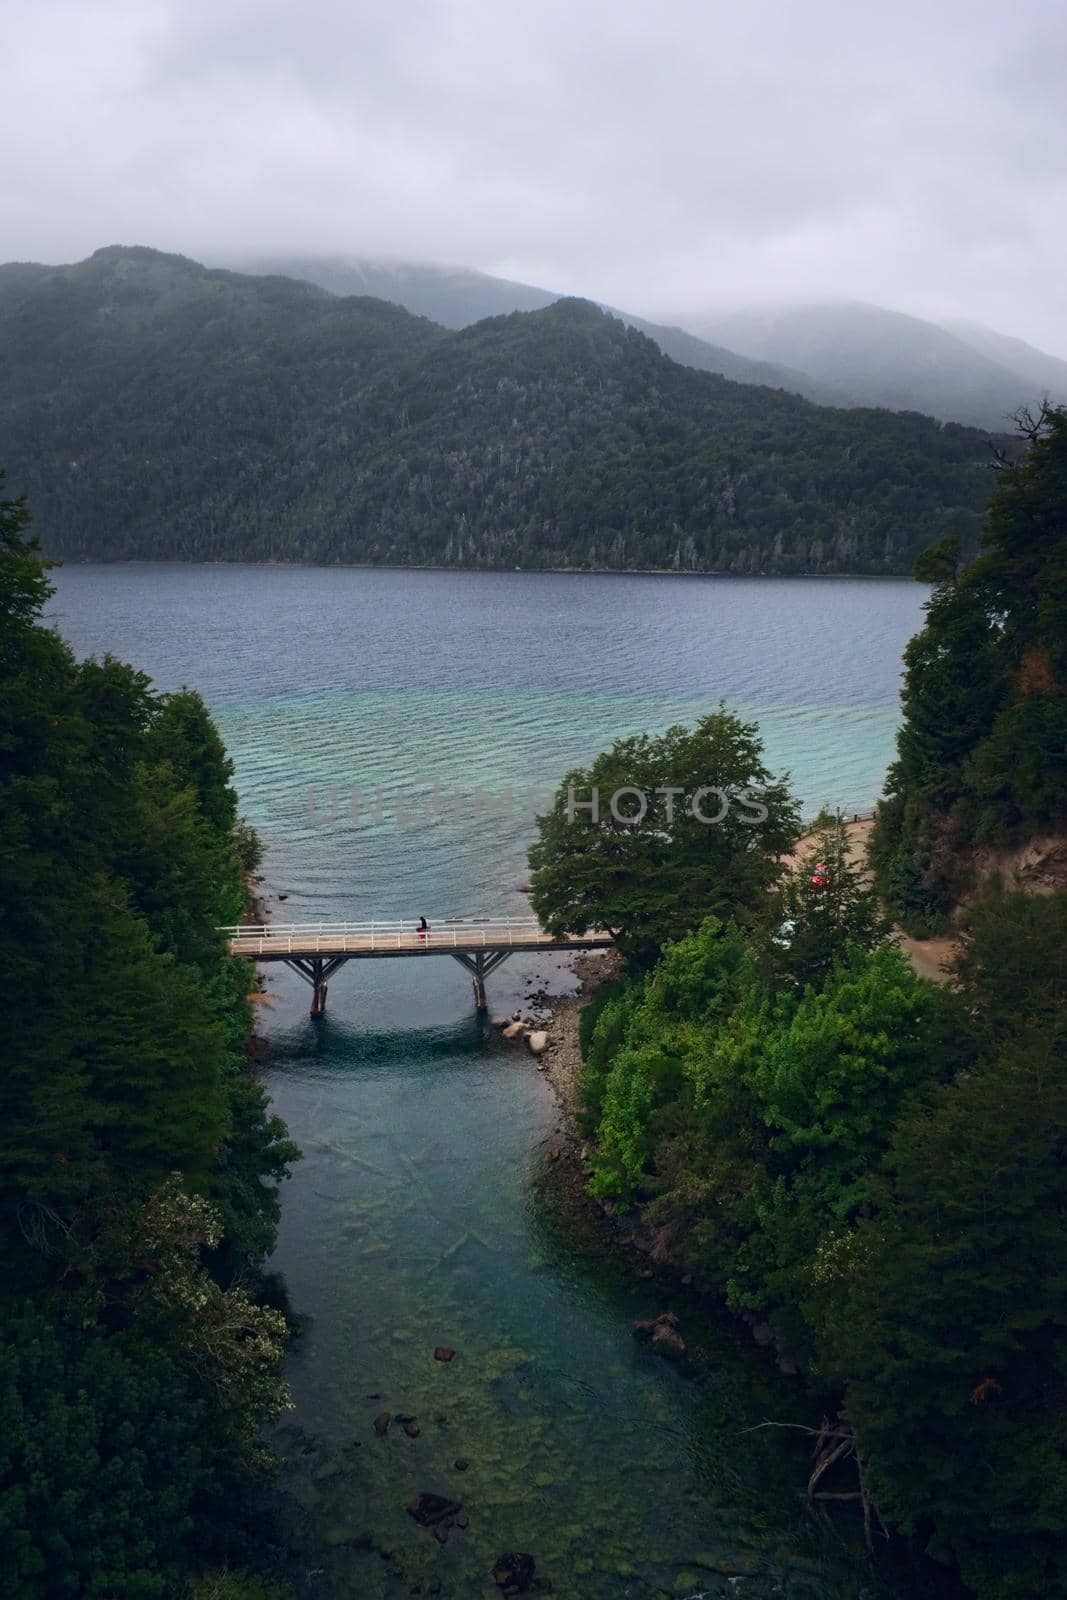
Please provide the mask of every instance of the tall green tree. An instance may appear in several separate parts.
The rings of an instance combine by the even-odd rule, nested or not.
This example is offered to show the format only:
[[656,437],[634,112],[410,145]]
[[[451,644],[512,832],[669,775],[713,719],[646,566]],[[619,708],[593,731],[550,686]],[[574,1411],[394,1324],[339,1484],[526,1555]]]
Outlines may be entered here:
[[809,984],[820,985],[832,968],[852,949],[870,950],[890,933],[890,925],[880,910],[865,862],[854,852],[841,819],[832,826],[821,830],[782,882],[779,892],[779,931],[772,942],[778,968],[802,988]]
[[970,885],[970,864],[977,845],[1011,843],[1067,823],[1067,409],[1046,406],[1038,417],[1020,420],[1025,449],[1017,459],[1003,459],[977,559],[967,566],[938,562],[939,583],[928,605],[925,627],[908,646],[898,753],[878,815],[871,853],[881,891],[909,927],[920,932],[940,927]]
[[779,874],[779,857],[790,849],[799,832],[798,810],[784,779],[775,778],[765,764],[757,729],[721,707],[689,730],[676,725],[657,737],[642,735],[617,741],[586,769],[576,769],[565,777],[548,812],[538,818],[538,838],[529,852],[533,907],[545,926],[560,933],[607,929],[627,956],[640,967],[652,964],[666,943],[693,931],[707,916],[764,915],[768,891]]
[[260,1460],[257,1431],[286,1401],[279,1370],[285,1327],[278,1313],[255,1302],[256,1271],[272,1245],[278,1182],[297,1153],[247,1068],[251,970],[230,958],[216,926],[239,911],[250,841],[239,828],[228,760],[204,707],[193,693],[159,697],[144,674],[109,658],[79,663],[39,615],[50,591],[46,569],[28,533],[25,506],[0,501],[0,959],[6,979],[0,990],[0,1244],[6,1265],[0,1315],[0,1559],[9,1589],[20,1598],[84,1595],[142,1600],[177,1593],[184,1577],[213,1552],[228,1553]]
[[1030,1600],[1062,1592],[1067,1582],[1067,1441],[1061,1401],[1067,1368],[1067,1077],[1063,1071],[1067,1039],[1067,894],[1046,897],[994,896],[977,909],[975,937],[959,967],[963,1002],[975,1025],[979,1057],[898,1122],[882,1172],[870,1178],[875,1207],[851,1227],[830,1229],[819,1248],[808,1311],[817,1331],[823,1369],[840,1384],[882,1514],[932,1548],[947,1547],[955,1556],[968,1587],[983,1600]]

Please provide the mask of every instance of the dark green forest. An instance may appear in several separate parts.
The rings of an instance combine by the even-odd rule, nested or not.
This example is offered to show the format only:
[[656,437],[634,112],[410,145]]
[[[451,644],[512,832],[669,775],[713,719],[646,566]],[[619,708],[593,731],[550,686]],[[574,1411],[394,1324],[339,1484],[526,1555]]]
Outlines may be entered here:
[[[629,960],[582,1012],[582,1112],[595,1194],[640,1217],[699,1288],[725,1300],[806,1384],[813,1446],[812,1496],[861,1517],[873,1549],[895,1533],[935,1591],[952,1568],[979,1600],[1040,1600],[1067,1592],[1067,1076],[1067,890],[1039,894],[974,882],[951,980],[939,985],[919,976],[891,934],[877,890],[832,819],[777,887],[754,894],[800,829],[780,782],[766,773],[756,732],[722,709],[689,733],[617,744],[587,771],[570,773],[531,853],[533,898],[548,925],[620,927]],[[1063,824],[1067,808],[1064,650],[1067,646],[1067,414],[1049,411],[1033,423],[1025,457],[1002,470],[979,560],[963,567],[953,544],[930,554],[923,570],[940,579],[924,630],[911,645],[900,752],[878,826],[878,863],[894,909],[947,904],[955,848]],[[770,828],[703,829],[656,812],[646,826],[593,833],[564,814],[566,786],[684,784],[690,761],[703,769],[715,750],[729,785],[768,784]],[[937,846],[939,900],[930,902],[931,839]]]
[[940,929],[978,881],[981,851],[994,853],[1037,836],[1067,834],[1067,409],[1047,407],[1028,424],[1026,454],[1001,466],[977,560],[969,562],[953,540],[926,554],[919,573],[938,584],[926,608],[926,625],[907,647],[898,754],[877,819],[871,854],[883,895],[906,926],[919,933]]
[[5,1273],[0,1328],[0,1565],[11,1600],[69,1597],[139,1600],[197,1592],[204,1573],[258,1559],[266,1542],[257,1511],[266,1462],[258,1430],[288,1403],[278,1370],[287,1324],[261,1293],[260,1265],[272,1245],[278,1212],[277,1183],[296,1153],[248,1066],[252,970],[230,956],[216,926],[240,917],[258,846],[238,817],[229,761],[200,698],[189,690],[160,696],[142,673],[113,659],[79,662],[39,617],[51,589],[20,502],[0,499],[0,1013],[5,1068],[0,1079],[0,1237]]
[[14,491],[30,495],[45,550],[69,559],[238,559],[539,568],[552,567],[777,573],[909,573],[921,548],[950,536],[973,550],[989,492],[991,453],[987,434],[911,413],[823,408],[782,390],[742,384],[674,363],[648,338],[584,301],[569,300],[450,332],[381,300],[335,297],[306,283],[218,271],[148,249],[111,247],[70,268],[10,264],[0,269],[0,442]]

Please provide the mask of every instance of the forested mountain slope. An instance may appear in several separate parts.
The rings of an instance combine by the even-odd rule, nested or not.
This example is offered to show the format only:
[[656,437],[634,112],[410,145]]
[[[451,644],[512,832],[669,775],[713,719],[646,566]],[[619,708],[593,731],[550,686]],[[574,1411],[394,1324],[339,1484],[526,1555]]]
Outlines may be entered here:
[[[231,263],[242,270],[255,273],[273,273],[302,279],[340,295],[374,295],[456,331],[482,320],[516,311],[540,310],[566,297],[554,292],[469,269],[421,262],[389,261],[355,257],[316,257],[294,256]],[[719,374],[740,382],[781,388],[824,404],[853,404],[847,392],[796,369],[742,355],[675,325],[658,324],[605,304],[600,307],[654,340],[663,353],[682,364]]]
[[793,572],[909,572],[917,551],[947,534],[973,544],[989,489],[987,436],[916,415],[820,408],[782,391],[743,385],[677,365],[647,339],[585,302],[567,300],[451,333],[380,300],[333,297],[304,283],[216,271],[154,251],[113,247],[72,268],[0,268],[0,449],[16,491],[32,493],[41,540],[51,553],[72,558],[258,559]]

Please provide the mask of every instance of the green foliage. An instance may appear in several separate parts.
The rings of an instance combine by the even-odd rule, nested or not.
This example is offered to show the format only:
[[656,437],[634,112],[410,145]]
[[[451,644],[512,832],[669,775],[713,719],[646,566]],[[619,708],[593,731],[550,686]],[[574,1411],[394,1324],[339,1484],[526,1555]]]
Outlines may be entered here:
[[550,811],[538,818],[538,838],[529,853],[533,906],[544,925],[561,933],[608,929],[632,963],[648,966],[667,942],[693,930],[706,916],[761,911],[778,870],[777,857],[792,846],[799,828],[797,810],[784,781],[774,779],[763,763],[757,729],[723,709],[702,719],[692,731],[676,726],[655,738],[643,735],[618,741],[586,770],[576,769],[564,778]]
[[735,925],[724,925],[711,916],[694,936],[670,946],[652,977],[624,1003],[606,1009],[595,1033],[586,1075],[598,1070],[601,1083],[599,1137],[596,1184],[600,1192],[630,1195],[647,1174],[654,1151],[657,1111],[683,1098],[688,1106],[700,1096],[698,1056],[704,1031],[726,1017],[752,977],[745,941]]
[[566,300],[450,333],[379,299],[334,297],[303,283],[217,271],[150,250],[110,248],[73,267],[0,270],[0,423],[14,480],[32,497],[47,550],[76,558],[225,558],[741,572],[908,572],[923,545],[951,536],[974,548],[987,492],[987,435],[916,414],[822,408],[782,390],[737,382],[669,360],[650,339],[586,302]]
[[169,1595],[197,1516],[212,1494],[212,1472],[201,1442],[206,1409],[174,1362],[162,1351],[149,1351],[128,1337],[57,1327],[30,1304],[10,1306],[0,1333],[0,1556],[9,1600],[54,1600],[74,1594],[104,1600],[152,1600]]
[[257,1430],[287,1402],[279,1370],[285,1327],[279,1313],[257,1304],[249,1289],[273,1241],[279,1180],[297,1154],[246,1068],[251,972],[229,956],[217,926],[240,911],[254,838],[239,826],[226,755],[200,698],[188,691],[159,697],[143,675],[114,660],[78,663],[56,635],[34,620],[49,587],[26,535],[24,508],[0,503],[0,955],[6,973],[0,996],[6,1067],[0,1078],[0,1240],[5,1262],[6,1317],[0,1347],[4,1439],[0,1445],[0,1549],[16,1596],[164,1597],[216,1547],[225,1556],[230,1521],[263,1463]]
[[[645,1203],[648,1220],[668,1227],[674,1249],[706,1288],[717,1288],[732,1305],[770,1319],[781,1347],[810,1368],[823,1394],[832,1393],[854,1430],[868,1485],[886,1519],[924,1548],[951,1550],[970,1591],[984,1600],[1035,1600],[1067,1585],[1067,1441],[1061,1405],[1067,1359],[1067,895],[988,894],[972,907],[955,989],[920,980],[897,947],[879,938],[868,890],[838,857],[841,906],[828,913],[819,897],[805,899],[806,861],[782,893],[797,922],[796,943],[784,951],[762,932],[708,920],[696,933],[668,947],[653,972],[601,1006],[587,1049],[584,1088],[596,1148],[594,1191]],[[803,987],[791,968],[805,915],[820,919]],[[812,852],[824,863],[842,843],[829,837]]]
[[802,1321],[796,1316],[819,1242],[826,1232],[863,1212],[869,1202],[869,1178],[887,1145],[894,1124],[916,1090],[952,1073],[962,1054],[954,1039],[959,1013],[948,995],[917,975],[897,948],[884,944],[835,966],[820,991],[809,990],[798,1003],[775,1006],[749,1040],[744,1082],[754,1098],[766,1142],[762,1168],[750,1195],[754,1226],[735,1258],[729,1294],[736,1304],[774,1309],[796,1348],[808,1345]]
[[[25,532],[31,520],[24,497],[16,500],[0,499],[0,644],[5,656],[26,628],[32,626],[53,590],[47,576],[47,565],[39,558],[37,540],[27,539]],[[6,474],[0,470],[0,491],[4,487]]]
[[187,1593],[187,1600],[293,1600],[293,1591],[289,1585],[269,1582],[259,1575],[245,1571],[225,1569],[206,1574],[190,1584]]
[[879,910],[866,867],[853,857],[846,831],[838,819],[822,829],[780,888],[778,906],[781,930],[773,945],[776,966],[799,986],[822,982],[834,964],[849,947],[870,951],[891,929]]
[[970,885],[969,865],[975,846],[1009,843],[1067,825],[1067,409],[1046,407],[1038,419],[1023,419],[1026,454],[1003,466],[992,501],[978,559],[958,573],[953,563],[941,563],[940,583],[929,603],[924,630],[908,645],[898,760],[890,772],[886,798],[879,810],[871,854],[882,893],[908,927],[919,932],[939,928]]
[[607,1004],[623,995],[630,985],[630,980],[625,976],[603,982],[596,990],[591,998],[580,1010],[578,1022],[578,1039],[580,1054],[584,1062],[588,1058],[595,1031],[601,1015]]
[[885,1513],[898,1523],[954,1550],[967,1584],[984,1600],[1023,1600],[1062,1592],[1067,1581],[1067,1444],[1060,1401],[1067,1368],[1067,1230],[1067,1082],[1062,1071],[1067,1039],[1067,895],[1049,897],[995,896],[976,909],[974,937],[960,966],[964,1000],[974,1018],[981,1059],[900,1120],[874,1192],[878,1210],[823,1242],[809,1308],[827,1371],[847,1386],[848,1413],[864,1445],[871,1484]]

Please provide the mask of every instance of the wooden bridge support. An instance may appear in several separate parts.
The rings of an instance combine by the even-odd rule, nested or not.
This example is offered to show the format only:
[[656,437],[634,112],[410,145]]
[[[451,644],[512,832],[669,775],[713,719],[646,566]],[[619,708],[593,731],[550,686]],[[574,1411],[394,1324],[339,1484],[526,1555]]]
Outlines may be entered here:
[[485,1012],[488,1008],[485,984],[485,979],[508,958],[511,952],[506,950],[468,953],[456,951],[451,952],[454,958],[472,974],[473,989],[476,1009],[480,1012]]
[[[300,956],[282,957],[284,964],[294,971],[312,987],[311,1016],[320,1018],[325,1013],[328,981],[335,971],[354,957],[346,952],[329,956]],[[485,980],[494,971],[513,953],[509,950],[494,950],[467,952],[451,950],[449,954],[471,973],[476,1010],[484,1013],[488,1008]]]
[[304,958],[294,957],[285,961],[286,965],[296,972],[312,987],[313,993],[310,1013],[312,1017],[321,1018],[325,1012],[329,977],[350,958],[343,954],[328,958],[312,957]]

